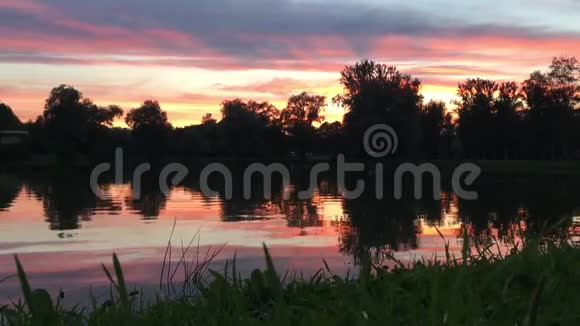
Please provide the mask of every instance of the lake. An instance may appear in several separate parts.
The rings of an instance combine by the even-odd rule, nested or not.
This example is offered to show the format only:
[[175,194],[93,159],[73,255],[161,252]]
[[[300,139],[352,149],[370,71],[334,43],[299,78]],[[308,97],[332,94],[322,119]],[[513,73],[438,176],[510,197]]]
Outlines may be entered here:
[[[86,299],[90,287],[100,299],[107,297],[108,285],[100,263],[110,264],[112,252],[118,253],[129,283],[152,294],[159,286],[162,266],[171,232],[171,255],[175,263],[193,238],[187,256],[188,261],[203,258],[206,253],[221,250],[212,262],[212,268],[219,269],[235,254],[239,271],[246,275],[255,268],[264,266],[262,243],[269,247],[279,270],[311,275],[323,266],[323,258],[335,274],[355,273],[362,263],[393,264],[387,257],[392,256],[403,262],[424,258],[445,258],[445,240],[449,243],[452,252],[459,252],[462,245],[461,236],[465,230],[482,243],[496,237],[504,242],[517,241],[521,235],[533,235],[543,231],[549,237],[578,236],[580,229],[572,223],[573,217],[580,214],[579,177],[570,175],[516,176],[483,174],[474,188],[479,194],[478,200],[461,200],[444,184],[440,200],[428,199],[417,200],[410,195],[400,200],[386,199],[379,200],[365,194],[355,199],[344,199],[333,175],[322,175],[311,198],[302,200],[296,195],[309,178],[302,173],[293,173],[291,185],[283,187],[275,179],[272,198],[268,200],[260,196],[246,200],[235,191],[232,199],[226,201],[222,194],[209,197],[203,195],[195,177],[188,178],[164,195],[152,180],[144,181],[140,199],[134,199],[132,184],[128,181],[117,184],[105,178],[100,186],[106,193],[105,198],[97,198],[89,188],[89,172],[71,168],[51,170],[0,170],[0,279],[15,272],[14,253],[19,255],[34,287],[48,288],[54,295],[61,288],[69,302]],[[19,289],[15,278],[0,284],[0,303],[19,297]],[[211,187],[220,190],[219,179]],[[560,220],[559,227],[548,228]],[[176,274],[177,281],[182,272]]]

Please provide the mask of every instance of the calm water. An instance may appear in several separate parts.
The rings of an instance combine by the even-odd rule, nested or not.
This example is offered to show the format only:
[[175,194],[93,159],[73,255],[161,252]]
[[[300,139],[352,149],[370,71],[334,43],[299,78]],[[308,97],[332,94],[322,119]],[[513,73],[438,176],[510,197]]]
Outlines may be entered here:
[[[437,226],[455,251],[462,246],[457,236],[462,234],[464,227],[483,241],[492,237],[509,240],[519,228],[532,235],[551,223],[562,219],[565,223],[550,235],[561,236],[574,232],[573,216],[580,215],[580,193],[577,178],[569,176],[526,176],[516,177],[483,175],[476,188],[480,198],[475,201],[460,200],[444,187],[441,200],[376,200],[367,195],[355,200],[344,200],[338,191],[332,175],[321,178],[314,196],[308,200],[298,200],[295,191],[304,189],[304,175],[294,176],[291,188],[277,190],[271,200],[260,199],[242,200],[240,195],[228,201],[219,196],[208,198],[202,195],[194,178],[174,187],[168,196],[162,195],[158,188],[147,182],[141,200],[133,200],[131,183],[117,184],[104,182],[102,186],[108,193],[107,200],[99,200],[89,190],[87,172],[66,169],[59,171],[0,171],[0,279],[14,272],[13,254],[19,254],[34,287],[44,287],[56,291],[61,287],[69,300],[93,287],[98,295],[104,295],[107,284],[99,263],[110,263],[112,251],[119,255],[129,281],[136,286],[152,291],[158,286],[161,266],[172,227],[176,223],[172,240],[174,257],[196,235],[194,246],[204,253],[209,248],[224,248],[213,263],[217,269],[236,253],[239,267],[245,273],[263,265],[261,246],[264,242],[270,247],[279,269],[309,274],[320,269],[323,257],[337,274],[355,270],[364,260],[381,261],[385,253],[393,254],[403,262],[422,257],[444,256],[444,243],[436,231]],[[12,279],[0,285],[0,302],[19,296],[17,283]],[[282,192],[290,192],[290,200],[282,200]]]

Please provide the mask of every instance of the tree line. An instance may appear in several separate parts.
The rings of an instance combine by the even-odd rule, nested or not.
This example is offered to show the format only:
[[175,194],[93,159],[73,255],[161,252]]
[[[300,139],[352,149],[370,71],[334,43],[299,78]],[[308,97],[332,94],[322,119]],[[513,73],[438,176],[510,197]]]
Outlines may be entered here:
[[[203,118],[201,124],[178,128],[172,126],[158,101],[148,100],[126,113],[117,105],[102,106],[96,104],[72,86],[61,85],[52,89],[37,120],[21,123],[8,105],[0,103],[0,130],[28,130],[30,135],[29,144],[30,152],[51,153],[66,156],[80,153],[95,157],[111,154],[116,147],[122,147],[137,155],[156,157],[179,155],[207,157],[290,157],[303,158],[309,155],[345,153],[354,156],[365,156],[362,141],[364,132],[374,124],[385,123],[396,129],[399,141],[398,157],[417,159],[567,159],[578,158],[580,146],[580,65],[575,57],[554,57],[547,71],[535,71],[521,83],[474,78],[459,83],[453,111],[442,101],[425,101],[421,93],[421,81],[391,66],[364,59],[346,67],[339,74],[343,92],[331,99],[319,95],[303,92],[290,97],[285,108],[279,109],[270,103],[238,99],[226,100],[221,103],[221,120],[208,113]],[[325,122],[325,109],[330,102],[344,108],[346,112],[341,122]],[[128,128],[115,128],[112,123],[123,116]]]

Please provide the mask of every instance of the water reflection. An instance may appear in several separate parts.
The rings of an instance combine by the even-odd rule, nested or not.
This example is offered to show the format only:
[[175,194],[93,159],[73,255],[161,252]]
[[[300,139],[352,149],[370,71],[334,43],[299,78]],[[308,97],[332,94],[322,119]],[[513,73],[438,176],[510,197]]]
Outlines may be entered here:
[[15,176],[6,174],[0,174],[0,211],[4,211],[10,208],[17,195],[20,190],[21,185],[19,181]]
[[128,208],[144,218],[145,219],[154,219],[158,217],[163,209],[166,207],[167,199],[165,195],[161,191],[159,187],[159,182],[149,175],[147,175],[143,181],[138,199],[136,199],[132,191],[125,194],[125,203]]
[[514,232],[523,232],[528,236],[532,236],[541,232],[550,237],[561,238],[567,235],[567,231],[571,225],[573,216],[577,214],[580,203],[579,191],[577,186],[578,180],[573,177],[553,176],[549,177],[511,178],[501,178],[487,179],[480,187],[480,195],[478,200],[474,201],[457,200],[459,218],[470,225],[470,231],[473,236],[483,237],[491,236],[494,231],[499,238],[508,240],[513,237]]
[[[438,236],[437,228],[448,236],[461,236],[464,227],[470,234],[483,242],[493,236],[510,242],[520,231],[530,236],[546,230],[561,220],[559,227],[550,230],[549,237],[565,237],[572,226],[572,217],[580,214],[575,210],[580,207],[580,198],[575,177],[554,176],[516,178],[512,177],[486,176],[477,186],[480,199],[473,201],[459,199],[444,187],[440,200],[427,199],[417,200],[411,198],[412,190],[407,191],[408,196],[401,200],[375,199],[372,194],[364,194],[360,198],[349,200],[342,198],[331,175],[322,177],[312,198],[305,200],[298,199],[297,193],[307,187],[308,179],[304,173],[294,174],[292,186],[282,189],[281,180],[275,180],[273,197],[265,200],[261,194],[261,179],[256,183],[257,196],[248,200],[242,198],[240,189],[234,190],[234,199],[224,200],[223,192],[214,198],[203,197],[196,180],[192,177],[176,187],[166,197],[160,190],[154,177],[143,181],[141,199],[134,199],[131,184],[127,183],[118,185],[105,181],[101,188],[110,195],[105,199],[98,199],[89,189],[86,171],[56,171],[49,173],[35,173],[29,171],[0,174],[0,222],[15,224],[21,223],[12,206],[23,196],[21,206],[40,206],[49,230],[58,231],[57,235],[62,238],[74,237],[74,232],[66,232],[76,230],[95,219],[106,220],[116,216],[120,219],[136,216],[152,222],[160,218],[192,219],[201,226],[211,223],[217,238],[226,231],[247,228],[245,223],[263,221],[262,227],[269,232],[270,240],[291,237],[333,235],[338,253],[351,257],[357,265],[369,259],[376,260],[386,253],[414,250],[428,247],[425,236]],[[223,189],[223,180],[210,179],[212,189]],[[125,223],[138,226],[139,220],[128,219]],[[32,222],[36,225],[43,222],[40,218]],[[284,221],[283,227],[278,221]]]
[[98,211],[105,211],[109,214],[115,215],[121,208],[120,204],[113,199],[107,200],[100,200],[93,194],[87,184],[86,178],[81,172],[67,171],[54,171],[50,173],[45,174],[33,173],[18,174],[17,178],[22,182],[23,188],[26,191],[27,195],[37,199],[41,204],[43,208],[46,221],[49,225],[49,230],[74,230],[80,228],[82,221],[90,221],[91,217]]

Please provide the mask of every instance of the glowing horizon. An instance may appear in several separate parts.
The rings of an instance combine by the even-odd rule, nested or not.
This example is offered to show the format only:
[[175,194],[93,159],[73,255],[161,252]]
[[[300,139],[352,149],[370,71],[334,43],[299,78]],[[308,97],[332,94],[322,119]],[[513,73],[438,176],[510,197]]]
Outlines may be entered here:
[[[580,12],[580,3],[571,0],[501,1],[477,10],[468,4],[451,0],[419,1],[412,4],[370,0],[361,1],[339,0],[330,5],[320,0],[282,0],[275,6],[267,6],[263,0],[249,0],[242,3],[229,0],[203,0],[194,2],[145,0],[138,2],[105,0],[94,3],[80,3],[69,0],[0,0],[0,100],[13,108],[22,121],[33,119],[40,114],[49,91],[60,84],[71,84],[99,104],[117,104],[127,111],[148,99],[158,99],[174,126],[183,126],[199,122],[206,112],[219,118],[220,101],[234,98],[267,100],[282,110],[289,95],[305,91],[327,96],[328,100],[340,92],[339,73],[344,66],[365,58],[396,66],[402,71],[422,79],[425,99],[438,99],[448,102],[454,98],[457,83],[471,77],[521,81],[533,71],[546,68],[553,56],[566,55],[580,57],[580,25],[573,12]],[[330,105],[326,114],[328,121],[340,120],[344,111]]]

